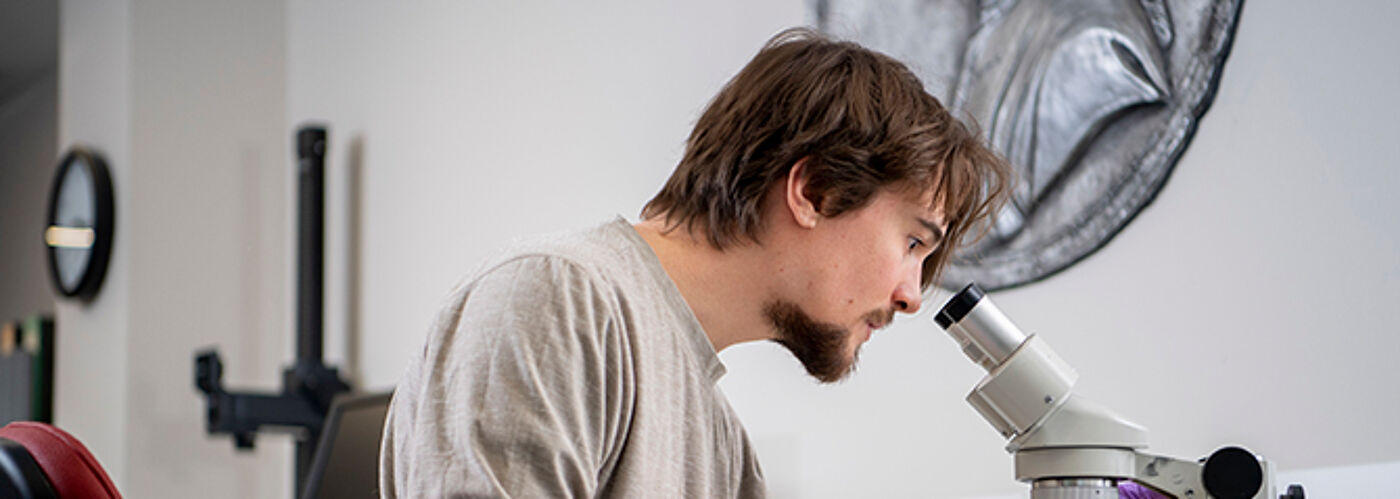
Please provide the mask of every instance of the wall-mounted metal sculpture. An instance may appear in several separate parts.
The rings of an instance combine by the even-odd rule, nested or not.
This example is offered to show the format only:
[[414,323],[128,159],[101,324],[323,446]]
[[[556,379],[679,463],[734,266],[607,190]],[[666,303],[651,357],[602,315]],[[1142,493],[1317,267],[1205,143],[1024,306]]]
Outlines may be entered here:
[[1190,140],[1199,120],[1211,104],[1243,0],[818,0],[809,4],[818,28],[883,51],[909,63],[930,90],[959,115],[973,120],[1015,167],[1020,177],[1011,202],[999,215],[988,236],[961,254],[947,271],[944,282],[957,287],[973,279],[986,288],[997,289],[1033,282],[1066,268],[1104,245],[1156,196]]

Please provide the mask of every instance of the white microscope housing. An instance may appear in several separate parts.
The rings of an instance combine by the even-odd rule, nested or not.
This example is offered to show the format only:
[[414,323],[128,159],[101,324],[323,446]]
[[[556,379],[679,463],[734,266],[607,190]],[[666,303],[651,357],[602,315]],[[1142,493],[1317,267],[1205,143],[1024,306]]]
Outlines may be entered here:
[[966,356],[989,372],[967,397],[968,402],[1009,441],[1006,450],[1014,454],[1016,479],[1031,484],[1031,499],[1118,498],[1118,482],[1132,480],[1175,498],[1260,499],[1304,499],[1302,487],[1293,484],[1283,496],[1274,495],[1271,464],[1240,447],[1225,447],[1200,460],[1190,461],[1144,453],[1148,445],[1147,430],[1102,406],[1072,392],[1079,375],[1038,336],[1025,334],[996,307],[975,284],[969,284],[935,315],[935,321],[956,340]]

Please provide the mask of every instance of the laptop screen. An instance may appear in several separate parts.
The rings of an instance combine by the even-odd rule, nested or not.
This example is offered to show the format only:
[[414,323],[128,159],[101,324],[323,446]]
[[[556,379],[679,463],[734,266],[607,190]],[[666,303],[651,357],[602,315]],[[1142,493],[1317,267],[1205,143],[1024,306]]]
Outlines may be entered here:
[[303,499],[338,498],[378,498],[378,458],[382,432],[391,392],[338,399],[333,405],[327,417],[307,478]]

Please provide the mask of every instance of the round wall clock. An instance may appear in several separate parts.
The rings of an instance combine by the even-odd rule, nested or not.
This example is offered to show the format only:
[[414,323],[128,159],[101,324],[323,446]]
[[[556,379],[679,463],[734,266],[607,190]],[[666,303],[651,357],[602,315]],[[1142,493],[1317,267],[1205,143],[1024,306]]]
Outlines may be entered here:
[[100,289],[110,258],[115,217],[111,177],[104,161],[98,153],[79,147],[73,147],[59,164],[50,195],[44,239],[47,249],[50,274],[57,290],[64,296],[90,301]]

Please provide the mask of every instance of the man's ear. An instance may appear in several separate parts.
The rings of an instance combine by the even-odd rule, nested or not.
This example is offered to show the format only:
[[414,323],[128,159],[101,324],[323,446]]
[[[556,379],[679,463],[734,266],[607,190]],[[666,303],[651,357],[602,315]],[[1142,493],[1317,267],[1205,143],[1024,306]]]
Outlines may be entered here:
[[821,215],[819,209],[820,200],[815,200],[808,196],[808,177],[806,168],[809,158],[805,157],[796,162],[790,169],[785,181],[785,187],[784,192],[786,204],[796,223],[803,228],[814,228]]

